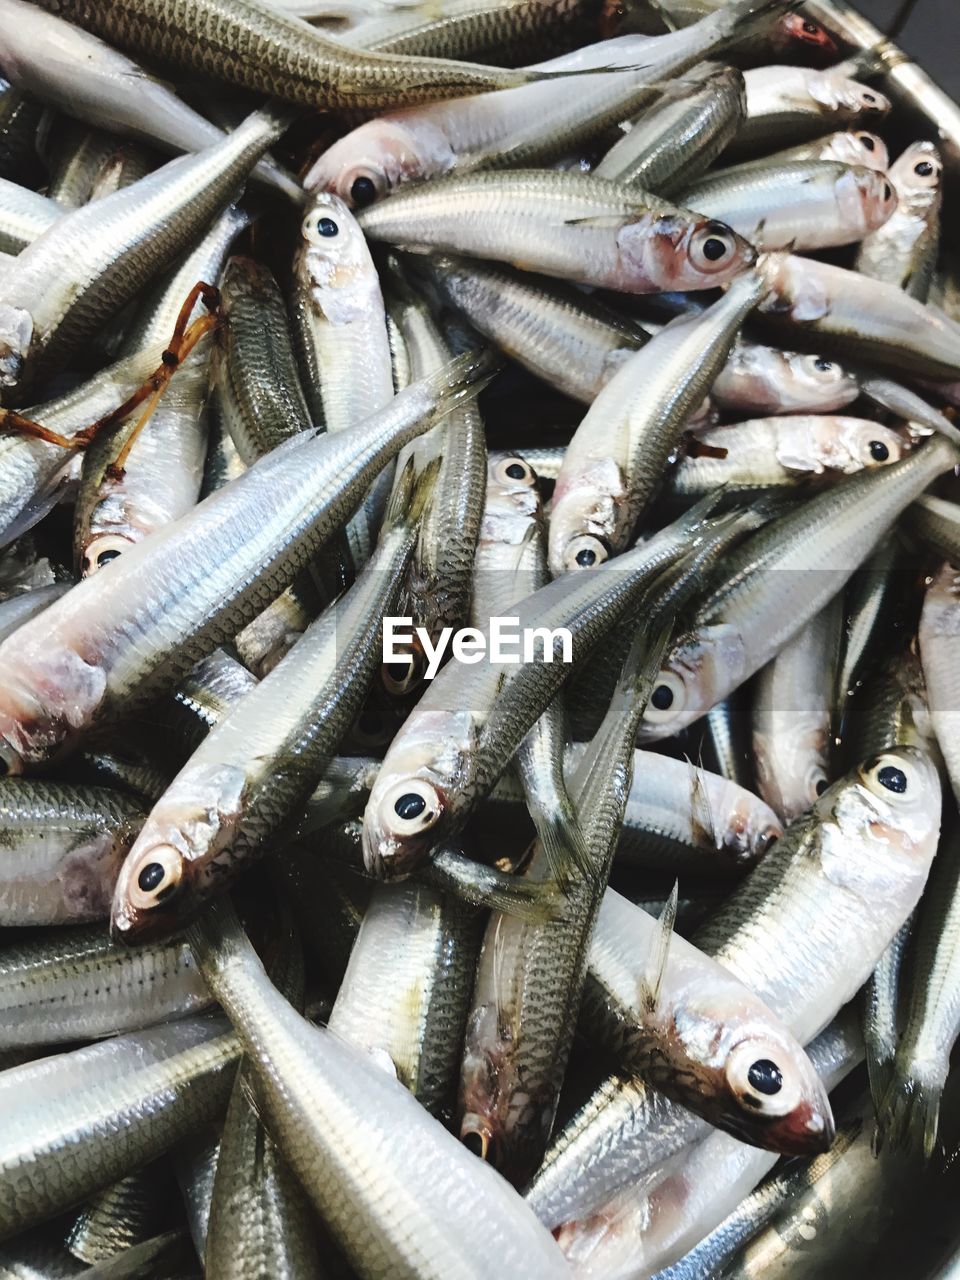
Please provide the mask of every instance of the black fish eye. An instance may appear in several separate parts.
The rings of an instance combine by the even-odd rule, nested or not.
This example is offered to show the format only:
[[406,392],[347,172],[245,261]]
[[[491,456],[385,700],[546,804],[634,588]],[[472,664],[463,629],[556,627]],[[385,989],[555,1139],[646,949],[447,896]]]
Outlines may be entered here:
[[416,793],[406,793],[398,798],[394,805],[395,814],[402,819],[410,820],[419,816],[426,810],[426,802],[423,797]]
[[885,788],[897,794],[904,794],[907,789],[907,778],[904,771],[895,766],[888,765],[880,769],[877,774],[877,780]]
[[934,167],[930,161],[922,161],[915,165],[914,172],[920,176],[931,176],[934,172]]
[[825,372],[831,371],[834,367],[832,362],[821,357],[815,360],[815,367],[818,371]]
[[339,233],[339,226],[334,220],[328,217],[323,217],[318,220],[317,225],[317,231],[321,236],[329,238],[336,237]]
[[521,463],[511,463],[506,469],[506,474],[509,478],[517,480],[524,479],[526,475],[526,469]]
[[152,862],[143,867],[138,877],[138,886],[145,892],[151,892],[155,890],[162,884],[166,874],[164,867],[160,863]]
[[710,261],[719,261],[728,251],[728,247],[723,241],[715,237],[710,237],[704,242],[703,249],[704,256]]
[[864,136],[860,140],[863,147],[871,153],[876,150],[876,144],[874,139],[868,136]]
[[108,549],[100,553],[97,557],[97,566],[101,568],[121,555],[120,551],[116,549]]
[[870,454],[875,461],[886,461],[889,457],[889,449],[882,441],[874,440],[869,443]]
[[366,207],[373,203],[377,194],[375,185],[369,177],[361,176],[354,180],[350,190],[352,200],[358,207]]
[[875,95],[871,93],[865,92],[862,96],[862,100],[866,103],[871,105],[875,104],[877,100]]
[[766,1059],[762,1059],[752,1063],[748,1070],[747,1079],[751,1086],[758,1092],[768,1095],[774,1095],[780,1091],[783,1081],[781,1072],[773,1061]]
[[802,28],[805,33],[811,35],[819,35],[820,30],[817,24],[811,21],[805,21]]
[[824,778],[822,778],[817,781],[815,790],[818,797],[824,794],[828,787],[828,781]]
[[660,711],[666,711],[671,707],[674,701],[674,694],[668,685],[661,684],[654,689],[650,699],[651,705],[656,709]]
[[595,551],[589,548],[583,548],[577,552],[575,557],[576,563],[582,567],[590,567],[594,565],[597,559]]
[[885,182],[883,188],[883,197],[886,202],[893,198],[893,191],[891,185],[887,182]]

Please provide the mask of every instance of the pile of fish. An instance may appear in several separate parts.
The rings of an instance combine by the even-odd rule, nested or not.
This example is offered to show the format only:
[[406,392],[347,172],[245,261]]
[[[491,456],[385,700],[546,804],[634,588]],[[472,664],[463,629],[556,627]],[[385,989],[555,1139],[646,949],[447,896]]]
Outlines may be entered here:
[[684,1280],[850,1276],[922,1275],[960,1251],[954,1212],[960,1095],[949,1065],[960,1022],[960,260],[941,238],[943,153],[933,123],[885,95],[890,58],[850,44],[823,1],[595,0],[0,0],[0,1280],[114,1277]]

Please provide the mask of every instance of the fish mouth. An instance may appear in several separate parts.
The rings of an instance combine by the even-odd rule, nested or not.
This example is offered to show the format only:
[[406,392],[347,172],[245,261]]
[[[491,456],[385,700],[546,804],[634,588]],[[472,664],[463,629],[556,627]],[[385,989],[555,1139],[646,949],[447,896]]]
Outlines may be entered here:
[[764,1135],[764,1145],[783,1154],[803,1156],[821,1154],[829,1150],[835,1137],[836,1127],[829,1103],[825,1098],[821,1101],[802,1104],[767,1128]]

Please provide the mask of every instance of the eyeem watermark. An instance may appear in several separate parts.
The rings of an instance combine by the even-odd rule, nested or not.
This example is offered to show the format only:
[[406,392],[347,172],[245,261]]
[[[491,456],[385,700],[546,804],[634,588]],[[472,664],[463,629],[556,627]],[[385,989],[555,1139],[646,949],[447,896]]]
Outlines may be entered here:
[[572,635],[568,628],[529,627],[520,629],[520,617],[490,617],[488,629],[444,627],[434,644],[425,628],[413,626],[412,617],[385,617],[383,621],[383,664],[399,663],[408,657],[415,641],[428,661],[424,677],[428,681],[435,677],[449,648],[452,660],[467,664],[475,664],[486,660],[493,663],[517,664],[540,660],[550,663],[556,660],[569,665],[572,661]]

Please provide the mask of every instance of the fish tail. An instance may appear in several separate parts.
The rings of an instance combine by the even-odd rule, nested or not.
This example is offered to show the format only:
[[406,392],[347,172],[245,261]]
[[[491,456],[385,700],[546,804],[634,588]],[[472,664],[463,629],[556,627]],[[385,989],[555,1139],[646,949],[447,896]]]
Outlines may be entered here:
[[562,892],[568,892],[572,880],[595,880],[596,872],[591,860],[574,803],[564,788],[551,798],[553,802],[550,808],[527,799],[528,808],[553,876]]
[[481,348],[468,351],[454,358],[436,372],[424,380],[437,404],[437,410],[441,416],[451,410],[462,399],[478,395],[494,378],[502,366],[502,360],[492,348]]
[[462,901],[487,908],[523,921],[538,924],[563,916],[564,900],[553,880],[537,881],[525,876],[514,875],[475,861],[454,848],[445,848],[436,855],[422,874],[437,888],[454,895]]
[[892,1080],[893,1070],[893,1061],[892,1057],[870,1050],[869,1045],[866,1057],[869,1087],[875,1111],[879,1117]]
[[919,1151],[928,1161],[935,1147],[944,1082],[942,1077],[924,1079],[915,1074],[893,1078],[887,1089],[878,1112],[877,1127],[874,1138],[874,1151],[879,1152],[886,1143],[893,1150]]
[[433,457],[418,473],[415,456],[410,456],[397,476],[383,520],[383,529],[403,526],[414,528],[420,523],[435,491],[442,463],[442,457]]

